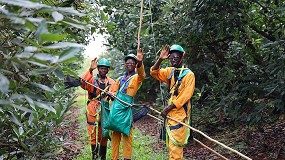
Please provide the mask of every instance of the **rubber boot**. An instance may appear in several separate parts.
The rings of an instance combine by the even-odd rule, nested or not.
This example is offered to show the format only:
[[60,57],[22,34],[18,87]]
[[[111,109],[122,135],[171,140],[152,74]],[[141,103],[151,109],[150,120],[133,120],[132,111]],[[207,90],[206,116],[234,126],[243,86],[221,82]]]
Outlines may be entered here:
[[99,155],[101,158],[101,160],[106,160],[106,158],[107,146],[102,146],[100,145]]
[[95,146],[97,145],[91,145],[92,159],[92,160],[96,160],[98,156],[97,157],[98,153],[98,147]]

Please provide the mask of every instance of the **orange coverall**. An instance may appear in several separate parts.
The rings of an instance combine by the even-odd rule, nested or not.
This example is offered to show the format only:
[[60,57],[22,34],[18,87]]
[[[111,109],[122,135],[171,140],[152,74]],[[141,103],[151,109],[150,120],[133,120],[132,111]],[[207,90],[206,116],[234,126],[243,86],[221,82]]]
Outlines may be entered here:
[[[172,97],[172,103],[177,107],[173,109],[168,113],[168,116],[173,118],[181,122],[185,122],[184,120],[190,117],[190,109],[191,107],[190,100],[194,92],[195,86],[195,77],[193,72],[188,72],[182,79],[181,83],[178,89],[178,95]],[[150,71],[150,75],[154,78],[169,85],[171,87],[170,88],[175,84],[174,75],[171,78],[170,85],[169,82],[168,77],[169,77],[173,69],[176,69],[173,67],[168,67],[164,69],[153,70],[151,67]],[[175,145],[169,138],[169,145],[168,143],[169,149],[169,159],[172,160],[182,160],[183,158],[183,147]],[[180,143],[184,143],[186,136],[186,131],[187,127],[185,126],[181,126],[181,127],[177,129],[171,130],[172,135],[175,140]],[[175,126],[180,124],[170,119],[167,119],[167,124],[170,126]],[[187,112],[186,114],[184,107],[182,106],[187,103],[188,103]]]
[[[127,159],[131,159],[132,153],[133,140],[132,137],[132,128],[129,136],[125,136],[127,135],[120,133],[122,132],[113,131],[112,136],[112,159],[115,160],[119,159],[119,147],[121,139],[122,136],[123,146],[123,158]],[[146,74],[144,69],[144,65],[143,64],[139,67],[141,68],[137,68],[137,74],[134,75],[130,81],[128,87],[127,85],[126,94],[133,97],[136,95],[136,94],[142,82],[145,78]],[[114,93],[115,93],[119,90],[120,84],[120,78],[118,78],[115,83],[114,88],[115,89],[111,91]]]
[[[95,88],[95,87],[88,84],[84,82],[83,81],[81,86],[82,88],[88,91],[88,96],[89,102],[87,106],[86,116],[87,120],[87,124],[88,136],[89,140],[92,145],[97,145],[99,142],[101,146],[107,146],[107,143],[108,139],[102,136],[102,130],[101,125],[99,125],[98,132],[98,136],[97,138],[98,142],[96,142],[96,126],[94,125],[98,120],[98,124],[100,124],[100,116],[98,111],[102,110],[101,109],[100,101],[101,95],[100,97],[101,92],[100,90]],[[98,86],[100,83],[97,77],[95,78],[94,79],[92,72],[91,74],[89,70],[82,76],[82,80],[83,79],[90,83],[95,85],[95,81],[96,79]],[[110,92],[114,86],[115,81],[111,78],[107,77],[105,81],[105,89],[108,85]],[[94,89],[96,89],[96,96],[91,97],[92,92],[93,94]]]

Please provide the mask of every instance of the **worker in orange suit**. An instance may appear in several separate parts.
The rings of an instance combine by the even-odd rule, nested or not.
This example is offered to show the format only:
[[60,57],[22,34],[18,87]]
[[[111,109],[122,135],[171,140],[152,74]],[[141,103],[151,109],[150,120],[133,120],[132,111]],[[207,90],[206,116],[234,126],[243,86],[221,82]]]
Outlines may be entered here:
[[[150,75],[154,78],[162,82],[165,82],[169,86],[168,90],[169,94],[166,106],[161,113],[161,116],[165,118],[165,125],[167,136],[166,136],[169,153],[169,160],[183,160],[183,147],[187,144],[190,133],[190,129],[187,127],[173,120],[166,118],[168,116],[179,121],[184,123],[189,124],[190,118],[190,109],[191,107],[190,100],[193,94],[195,87],[195,78],[194,74],[190,69],[186,68],[182,65],[182,61],[185,54],[184,49],[179,45],[173,45],[170,47],[166,45],[162,47],[162,49],[159,58],[154,65],[150,68]],[[172,66],[164,68],[160,68],[161,62],[168,58]]]
[[[126,71],[123,76],[120,77],[116,80],[114,89],[111,93],[110,91],[110,96],[114,96],[116,93],[117,97],[119,91],[120,96],[124,96],[131,97],[132,100],[134,96],[135,96],[142,83],[145,78],[146,74],[144,68],[143,61],[143,53],[142,49],[138,49],[137,54],[137,55],[132,54],[128,54],[125,58],[125,63],[124,63],[126,70]],[[127,135],[117,131],[113,131],[112,136],[112,143],[111,141],[112,147],[112,159],[115,160],[119,159],[119,148],[121,139],[122,139],[123,145],[123,152],[122,157],[123,155],[124,160],[130,160],[132,156],[133,137],[132,132],[132,128],[130,125],[130,132],[129,136]],[[125,107],[131,107],[129,106],[125,105],[127,106]]]
[[[107,98],[106,94],[102,91],[95,87],[98,87],[103,90],[107,91],[111,90],[114,85],[115,81],[107,76],[110,68],[110,63],[107,59],[103,58],[99,60],[96,58],[91,61],[90,69],[82,76],[81,87],[88,91],[88,99],[86,112],[88,136],[91,146],[92,156],[92,160],[94,160],[100,157],[102,160],[106,160],[106,155],[108,138],[102,136],[102,129],[100,119],[100,114],[101,108],[100,101],[105,98]],[[98,74],[93,76],[93,70],[98,69]],[[88,84],[83,81],[86,81],[94,85],[94,86]]]

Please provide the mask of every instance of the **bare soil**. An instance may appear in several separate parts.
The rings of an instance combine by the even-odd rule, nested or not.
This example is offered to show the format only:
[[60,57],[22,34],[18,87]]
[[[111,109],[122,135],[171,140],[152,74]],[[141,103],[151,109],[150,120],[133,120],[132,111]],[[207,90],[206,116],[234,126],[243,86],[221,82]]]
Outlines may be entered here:
[[[238,151],[255,160],[285,160],[285,122],[282,118],[274,123],[265,125],[258,130],[250,131],[244,127],[234,130],[229,130],[222,132],[215,133],[217,132],[210,133],[210,137],[219,141],[230,147],[234,147]],[[59,136],[66,134],[66,138],[63,150],[55,159],[60,159],[71,160],[78,156],[85,145],[77,140],[81,138],[80,125],[77,119],[79,111],[78,106],[74,106],[71,110],[70,114],[65,119],[71,123],[61,127],[56,130],[56,134]],[[146,116],[134,123],[134,127],[140,129],[143,135],[149,135],[156,139],[152,146],[154,152],[163,151],[167,151],[166,148],[165,142],[159,139],[162,124],[155,119],[148,116]],[[213,153],[206,148],[194,141],[190,141],[184,149],[184,158],[194,160],[220,160],[222,158]],[[194,133],[194,137],[209,147],[215,149],[219,153],[229,159],[238,160],[243,158],[234,153],[232,153],[198,134]]]

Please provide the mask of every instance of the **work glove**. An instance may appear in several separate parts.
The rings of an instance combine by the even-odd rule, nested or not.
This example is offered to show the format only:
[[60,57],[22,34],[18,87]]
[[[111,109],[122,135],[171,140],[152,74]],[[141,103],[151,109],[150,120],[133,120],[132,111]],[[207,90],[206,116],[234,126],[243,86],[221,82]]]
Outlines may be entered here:
[[164,108],[160,115],[164,118],[167,118],[168,113],[174,108],[177,107],[173,104],[170,105]]
[[64,81],[65,89],[69,89],[68,88],[81,86],[81,82],[79,78],[76,78],[72,76],[68,75],[66,75],[64,79]]

